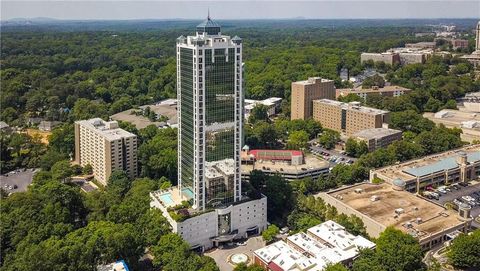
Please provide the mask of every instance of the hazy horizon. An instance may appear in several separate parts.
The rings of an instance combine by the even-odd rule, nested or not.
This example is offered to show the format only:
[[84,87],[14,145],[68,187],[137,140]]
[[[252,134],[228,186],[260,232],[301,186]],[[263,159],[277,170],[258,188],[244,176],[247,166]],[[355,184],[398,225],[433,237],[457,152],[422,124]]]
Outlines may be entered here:
[[209,9],[212,18],[221,20],[290,19],[300,18],[305,19],[471,19],[480,17],[480,1],[393,1],[389,0],[377,1],[356,1],[243,1],[179,1],[175,2],[171,1],[1,1],[1,20],[9,20],[19,18],[31,19],[40,18],[46,18],[62,20],[173,20],[177,19],[188,20],[199,20],[205,18]]

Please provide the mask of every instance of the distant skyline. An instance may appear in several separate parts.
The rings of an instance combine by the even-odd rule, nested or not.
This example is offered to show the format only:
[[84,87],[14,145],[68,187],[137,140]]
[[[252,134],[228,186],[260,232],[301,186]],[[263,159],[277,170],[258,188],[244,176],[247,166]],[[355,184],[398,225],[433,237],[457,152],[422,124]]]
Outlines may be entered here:
[[202,19],[206,17],[208,8],[213,19],[274,19],[302,17],[308,19],[390,19],[413,18],[480,18],[480,1],[464,1],[460,0],[442,1],[398,1],[388,0],[366,1],[353,0],[348,1],[213,1],[62,1],[1,1],[1,20],[7,20],[15,18],[27,18],[46,17],[55,19],[74,20],[124,20],[147,19]]

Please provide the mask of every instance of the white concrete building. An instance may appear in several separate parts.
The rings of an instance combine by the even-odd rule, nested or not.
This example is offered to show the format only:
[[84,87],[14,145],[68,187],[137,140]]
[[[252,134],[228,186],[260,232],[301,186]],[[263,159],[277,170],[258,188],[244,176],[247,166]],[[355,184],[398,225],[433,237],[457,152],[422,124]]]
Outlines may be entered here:
[[245,112],[244,110],[245,118],[247,121],[250,115],[254,107],[260,104],[266,106],[267,110],[268,117],[271,117],[277,114],[281,104],[282,98],[275,97],[271,97],[263,100],[244,99],[244,104]]
[[[178,234],[195,249],[205,250],[217,246],[223,242],[229,242],[236,239],[247,237],[252,234],[257,234],[263,231],[267,226],[267,198],[264,196],[258,199],[250,199],[244,196],[242,201],[239,201],[226,207],[212,209],[208,212],[195,212],[195,210],[186,208],[182,212],[189,212],[189,217],[183,220],[179,219],[175,220],[172,216],[173,209],[191,196],[191,191],[184,191],[180,192],[177,187],[173,187],[172,189],[152,192],[150,195],[151,199],[150,207],[160,209],[169,222],[172,227],[172,231]],[[183,196],[178,197],[179,193]]]
[[361,248],[373,249],[375,244],[361,236],[355,236],[346,231],[344,227],[333,221],[330,220],[308,229],[306,233],[301,232],[288,237],[285,241],[279,241],[260,249],[254,251],[254,262],[268,270],[297,270],[322,271],[327,265],[339,263],[349,266],[355,257],[357,257]]

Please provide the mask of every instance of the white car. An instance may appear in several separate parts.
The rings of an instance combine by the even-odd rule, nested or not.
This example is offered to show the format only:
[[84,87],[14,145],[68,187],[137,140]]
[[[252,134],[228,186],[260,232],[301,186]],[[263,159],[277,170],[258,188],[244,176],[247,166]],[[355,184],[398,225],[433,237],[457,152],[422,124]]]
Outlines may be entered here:
[[248,244],[245,242],[237,242],[237,245],[240,246],[245,246]]

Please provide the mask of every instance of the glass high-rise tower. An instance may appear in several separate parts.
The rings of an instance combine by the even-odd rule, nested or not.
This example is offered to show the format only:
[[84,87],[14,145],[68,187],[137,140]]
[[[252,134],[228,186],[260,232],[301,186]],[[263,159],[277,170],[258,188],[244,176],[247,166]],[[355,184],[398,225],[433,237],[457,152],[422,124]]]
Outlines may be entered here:
[[179,186],[181,193],[193,199],[193,208],[201,211],[207,209],[225,206],[241,199],[241,186],[240,155],[242,140],[243,104],[242,73],[242,41],[238,36],[233,37],[222,35],[220,26],[209,18],[196,27],[196,35],[187,37],[181,36],[177,39],[176,53],[177,61],[177,90],[179,123],[178,142],[178,166]]

